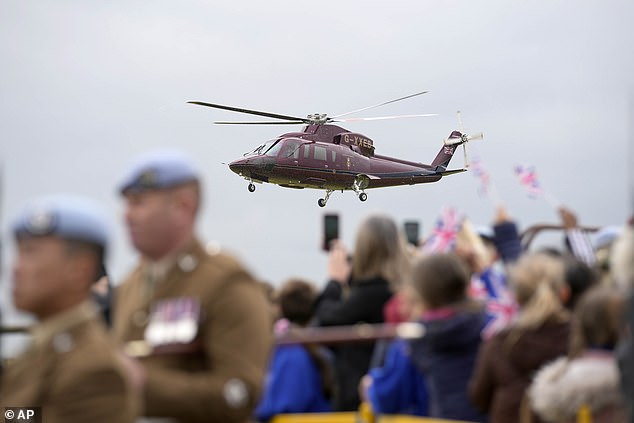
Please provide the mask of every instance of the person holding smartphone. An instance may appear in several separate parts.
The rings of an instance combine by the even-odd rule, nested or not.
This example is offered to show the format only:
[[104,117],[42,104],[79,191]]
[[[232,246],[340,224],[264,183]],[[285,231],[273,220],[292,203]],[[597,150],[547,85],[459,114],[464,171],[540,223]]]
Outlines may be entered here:
[[[351,325],[361,323],[383,323],[383,307],[392,295],[393,291],[392,287],[399,285],[408,266],[404,236],[391,217],[384,215],[371,215],[362,222],[358,230],[352,263],[348,259],[349,255],[345,246],[339,241],[332,241],[328,267],[329,280],[316,302],[316,318],[319,326]],[[368,371],[375,344],[367,343],[360,345],[345,345],[333,349],[335,360],[335,380],[338,387],[334,401],[336,411],[347,411],[356,410],[359,405],[358,385],[360,380]]]

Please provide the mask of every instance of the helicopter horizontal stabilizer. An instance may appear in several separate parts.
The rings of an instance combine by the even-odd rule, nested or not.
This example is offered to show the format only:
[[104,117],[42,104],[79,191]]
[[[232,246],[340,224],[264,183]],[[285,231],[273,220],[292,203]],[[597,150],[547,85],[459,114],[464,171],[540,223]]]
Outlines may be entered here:
[[463,168],[461,169],[448,170],[440,172],[442,176],[447,176],[455,174],[460,173],[467,171],[467,169]]

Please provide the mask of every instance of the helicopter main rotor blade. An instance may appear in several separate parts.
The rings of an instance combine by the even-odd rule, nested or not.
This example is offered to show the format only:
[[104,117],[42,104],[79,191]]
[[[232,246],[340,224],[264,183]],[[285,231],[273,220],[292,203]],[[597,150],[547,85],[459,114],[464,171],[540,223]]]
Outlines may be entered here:
[[305,122],[297,120],[299,121],[245,121],[241,122],[235,121],[216,121],[212,123],[220,125],[277,125],[304,124]]
[[190,101],[187,103],[220,109],[242,113],[250,114],[284,120],[292,120],[297,121],[304,122],[308,119],[303,118],[285,115],[271,113],[253,110],[234,107],[222,105],[203,102],[195,101]]
[[391,116],[373,117],[359,118],[337,119],[333,119],[329,122],[344,122],[367,121],[382,120],[395,119],[406,118],[423,117],[427,117],[438,116],[438,114],[415,114],[411,115],[399,115]]
[[396,102],[417,96],[427,93],[429,91],[424,91],[406,96],[385,102],[371,106],[351,111],[331,117],[334,119],[351,114],[367,110],[378,107]]

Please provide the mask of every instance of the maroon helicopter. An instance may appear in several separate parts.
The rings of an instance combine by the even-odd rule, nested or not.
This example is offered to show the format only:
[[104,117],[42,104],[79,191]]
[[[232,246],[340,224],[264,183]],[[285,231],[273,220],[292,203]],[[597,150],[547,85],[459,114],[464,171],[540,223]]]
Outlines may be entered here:
[[289,188],[299,189],[308,188],[325,190],[325,197],[318,199],[318,206],[325,207],[333,191],[353,190],[362,202],[367,200],[366,189],[436,182],[445,176],[466,171],[468,166],[467,153],[464,149],[465,168],[447,170],[449,163],[457,147],[473,139],[482,138],[482,134],[466,135],[463,130],[451,133],[430,165],[376,154],[373,140],[362,134],[349,131],[331,123],[433,116],[435,114],[424,114],[341,119],[341,117],[423,94],[428,91],[424,91],[379,104],[330,117],[324,114],[309,115],[305,118],[277,114],[197,101],[191,101],[187,103],[277,119],[277,121],[213,122],[217,124],[305,124],[303,131],[286,133],[260,145],[228,165],[231,170],[249,181],[248,190],[253,193],[256,188],[254,183],[270,183]]

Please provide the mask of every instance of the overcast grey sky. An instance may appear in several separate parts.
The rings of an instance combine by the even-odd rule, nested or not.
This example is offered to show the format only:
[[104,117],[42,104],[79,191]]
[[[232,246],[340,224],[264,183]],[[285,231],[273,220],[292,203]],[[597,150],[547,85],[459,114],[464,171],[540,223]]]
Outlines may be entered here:
[[[312,190],[295,191],[265,184],[249,194],[246,182],[220,164],[293,127],[224,127],[211,125],[212,120],[245,119],[242,115],[184,104],[188,100],[208,101],[286,114],[341,113],[426,89],[430,94],[367,112],[366,116],[439,112],[438,118],[358,123],[345,126],[373,138],[378,153],[430,163],[444,139],[456,126],[455,110],[461,109],[467,131],[484,131],[486,140],[471,143],[471,152],[480,156],[521,227],[539,221],[555,222],[557,216],[545,200],[529,200],[511,172],[514,164],[534,164],[544,187],[579,214],[582,224],[599,225],[624,222],[630,212],[628,169],[632,164],[628,103],[633,91],[634,4],[631,0],[575,1],[444,0],[430,1],[230,1],[42,1],[4,0],[0,12],[0,115],[2,179],[3,287],[5,305],[13,247],[6,232],[8,222],[29,198],[60,191],[92,196],[111,213],[114,242],[107,266],[117,282],[136,262],[121,223],[122,204],[114,189],[134,156],[155,147],[176,146],[192,154],[204,170],[205,204],[198,228],[203,241],[215,240],[242,258],[258,277],[277,283],[294,274],[323,283],[327,258],[319,251],[322,213],[316,202],[324,193]],[[341,213],[342,239],[352,245],[359,220],[372,211],[388,212],[398,220],[420,219],[427,233],[443,205],[453,205],[479,224],[490,222],[493,210],[490,200],[478,196],[476,179],[466,172],[429,185],[368,191],[368,202],[362,203],[351,193],[334,193],[325,211]],[[460,167],[463,159],[457,154],[450,167]]]

